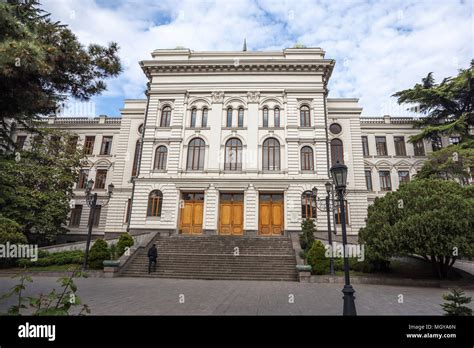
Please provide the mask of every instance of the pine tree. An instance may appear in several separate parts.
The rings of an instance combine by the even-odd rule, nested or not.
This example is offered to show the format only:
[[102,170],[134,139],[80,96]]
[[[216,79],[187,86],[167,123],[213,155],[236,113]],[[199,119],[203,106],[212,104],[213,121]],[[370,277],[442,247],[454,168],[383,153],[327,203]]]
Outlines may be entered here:
[[446,316],[472,316],[472,309],[463,305],[467,304],[471,302],[471,297],[466,297],[465,292],[461,289],[452,289],[451,293],[443,295],[443,299],[448,302],[441,305],[444,311]]

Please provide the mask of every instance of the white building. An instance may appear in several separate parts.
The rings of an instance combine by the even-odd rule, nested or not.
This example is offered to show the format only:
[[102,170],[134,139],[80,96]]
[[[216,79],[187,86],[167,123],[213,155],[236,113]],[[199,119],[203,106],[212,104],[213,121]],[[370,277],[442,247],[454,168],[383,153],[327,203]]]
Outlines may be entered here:
[[[349,167],[347,189],[348,233],[354,235],[364,226],[368,205],[375,197],[398,187],[400,180],[408,180],[418,171],[432,146],[426,142],[414,146],[408,142],[409,136],[417,133],[411,118],[361,118],[361,108],[356,99],[327,98],[327,86],[335,61],[324,58],[325,52],[318,48],[262,52],[196,52],[188,50],[154,50],[151,60],[139,62],[149,80],[147,100],[126,100],[120,118],[50,118],[46,124],[77,133],[88,154],[89,167],[85,168],[75,193],[76,197],[67,241],[83,239],[86,233],[89,212],[84,200],[84,183],[89,178],[95,181],[95,191],[104,196],[108,183],[113,183],[116,189],[108,206],[101,209],[94,233],[113,235],[128,230],[132,233],[142,233],[154,230],[169,234],[277,235],[300,231],[302,218],[316,216],[309,193],[315,185],[321,199],[325,198],[325,184],[329,179],[329,167],[339,159]],[[318,231],[324,236],[327,229],[326,213],[318,211],[316,217]],[[338,212],[333,215],[332,225],[340,232]]]

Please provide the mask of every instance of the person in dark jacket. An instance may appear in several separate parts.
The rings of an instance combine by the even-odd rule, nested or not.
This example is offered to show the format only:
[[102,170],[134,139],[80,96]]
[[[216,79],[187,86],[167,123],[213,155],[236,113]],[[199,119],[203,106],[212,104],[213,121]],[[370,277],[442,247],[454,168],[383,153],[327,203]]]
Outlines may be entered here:
[[148,273],[151,273],[152,267],[153,264],[153,271],[156,271],[157,255],[157,251],[156,244],[153,244],[148,251],[149,266],[148,267]]

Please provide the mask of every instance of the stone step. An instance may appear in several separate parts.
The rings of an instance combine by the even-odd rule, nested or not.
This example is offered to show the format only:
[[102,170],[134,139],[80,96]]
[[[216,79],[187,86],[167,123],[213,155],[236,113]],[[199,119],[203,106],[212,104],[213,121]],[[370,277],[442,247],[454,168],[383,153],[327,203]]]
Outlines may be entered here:
[[[245,237],[223,236],[172,236],[170,237],[158,237],[154,240],[158,250],[158,256],[156,272],[148,273],[148,265],[147,250],[141,250],[132,262],[121,272],[121,276],[182,278],[187,279],[221,279],[254,280],[276,280],[297,281],[297,276],[295,255],[291,241],[288,237]],[[234,255],[235,246],[239,248],[239,256]]]

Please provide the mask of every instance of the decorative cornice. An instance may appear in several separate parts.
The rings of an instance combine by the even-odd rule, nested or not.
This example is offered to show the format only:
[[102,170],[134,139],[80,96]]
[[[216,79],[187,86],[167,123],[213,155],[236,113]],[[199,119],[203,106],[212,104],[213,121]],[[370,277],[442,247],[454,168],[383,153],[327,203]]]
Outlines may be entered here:
[[217,74],[222,73],[248,73],[252,74],[259,73],[272,73],[276,72],[283,73],[317,73],[323,75],[323,81],[326,85],[329,79],[335,64],[335,60],[321,59],[317,60],[285,59],[263,61],[261,60],[239,60],[239,64],[235,64],[235,61],[229,59],[224,61],[220,60],[192,61],[161,61],[153,60],[141,61],[140,65],[149,79],[152,74],[200,73],[213,73]]

